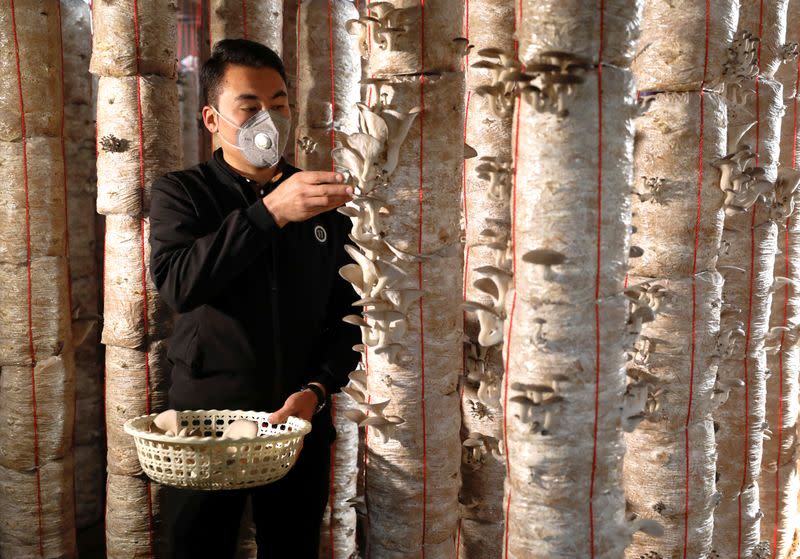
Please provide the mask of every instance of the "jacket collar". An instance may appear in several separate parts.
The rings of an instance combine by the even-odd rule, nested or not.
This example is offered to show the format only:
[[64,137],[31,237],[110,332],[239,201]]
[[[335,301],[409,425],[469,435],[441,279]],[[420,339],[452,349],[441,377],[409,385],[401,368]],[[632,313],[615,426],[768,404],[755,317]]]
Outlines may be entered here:
[[229,165],[224,159],[222,149],[219,148],[214,151],[213,156],[209,163],[218,177],[231,186],[239,186],[246,190],[253,192],[258,191],[261,197],[265,196],[290,176],[300,170],[290,165],[282,156],[278,163],[276,175],[278,178],[267,184],[262,186],[257,182],[242,175]]

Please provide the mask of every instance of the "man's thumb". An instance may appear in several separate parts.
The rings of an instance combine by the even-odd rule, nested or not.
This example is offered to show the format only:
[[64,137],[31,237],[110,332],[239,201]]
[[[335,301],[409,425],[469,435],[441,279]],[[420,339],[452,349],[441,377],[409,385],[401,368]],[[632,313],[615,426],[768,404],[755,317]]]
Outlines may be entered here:
[[278,424],[285,423],[288,418],[290,414],[285,406],[280,409],[274,412],[268,417],[268,421],[273,425]]

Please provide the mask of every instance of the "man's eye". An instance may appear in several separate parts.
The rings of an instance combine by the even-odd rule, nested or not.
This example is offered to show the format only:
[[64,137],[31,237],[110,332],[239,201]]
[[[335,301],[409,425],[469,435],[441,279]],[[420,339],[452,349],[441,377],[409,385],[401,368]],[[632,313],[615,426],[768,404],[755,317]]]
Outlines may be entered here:
[[255,107],[246,107],[241,110],[243,110],[249,112],[256,112],[258,109]]

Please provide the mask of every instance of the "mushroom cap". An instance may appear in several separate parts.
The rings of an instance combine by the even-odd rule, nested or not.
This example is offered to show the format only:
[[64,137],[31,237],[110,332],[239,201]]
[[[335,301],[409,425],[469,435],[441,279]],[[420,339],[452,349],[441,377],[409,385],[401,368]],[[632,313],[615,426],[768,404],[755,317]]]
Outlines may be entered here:
[[592,65],[588,61],[584,59],[577,59],[573,62],[569,63],[566,67],[567,72],[583,71],[587,71],[591,69]]
[[393,4],[389,2],[381,1],[376,2],[371,2],[367,4],[367,9],[377,11],[379,16],[382,17],[386,13],[392,12],[395,8]]
[[385,408],[387,407],[390,402],[390,398],[382,401],[378,402],[365,403],[360,406],[362,410],[368,411],[375,414],[379,416],[383,416]]
[[629,250],[629,257],[633,258],[637,258],[642,256],[644,255],[644,251],[645,250],[640,247],[636,246],[631,246]]
[[361,316],[357,315],[348,315],[344,317],[343,316],[342,321],[346,323],[356,325],[362,327],[369,327],[369,324]]
[[347,395],[354,400],[357,404],[363,403],[365,398],[365,394],[360,390],[353,386],[345,386],[341,388],[341,392]]
[[485,277],[484,278],[480,278],[474,282],[473,281],[473,286],[480,291],[485,293],[496,299],[499,297],[499,291],[496,283],[489,278]]
[[474,269],[475,273],[483,274],[489,276],[497,276],[507,278],[512,278],[514,274],[510,271],[505,269],[490,265],[482,266]]
[[567,85],[578,84],[585,82],[584,77],[579,75],[573,74],[553,74],[548,76],[547,80],[553,84],[563,84]]
[[257,437],[259,427],[257,422],[245,419],[237,419],[226,426],[221,437],[223,439],[230,439],[253,438]]
[[178,412],[173,409],[169,409],[158,414],[154,419],[151,425],[151,428],[155,428],[163,433],[169,431],[176,433],[179,431],[180,426]]
[[368,296],[357,300],[353,302],[351,306],[366,306],[379,303],[383,301],[382,299],[375,297]]
[[[519,82],[527,83],[533,80],[535,76],[521,71],[517,70],[512,72],[508,73],[504,76],[504,81]],[[557,71],[557,67],[555,67]]]
[[509,399],[510,402],[527,406],[533,404],[532,400],[530,400],[527,396],[521,395],[516,395],[518,396],[514,396]]
[[480,440],[474,439],[470,437],[463,441],[462,444],[464,447],[469,448],[481,447],[485,445],[484,444],[482,440]]
[[532,391],[533,392],[539,392],[545,394],[549,394],[554,392],[553,388],[547,385],[539,384],[527,384],[515,382],[511,386],[512,390],[524,392]]
[[480,60],[470,65],[472,68],[479,69],[485,69],[498,70],[504,68],[501,64],[487,60]]
[[528,252],[522,258],[524,262],[547,266],[553,266],[563,264],[566,260],[565,255],[557,251],[549,249],[544,248],[540,249],[536,249]]
[[554,73],[560,71],[560,66],[552,64],[546,63],[534,63],[526,66],[524,71],[536,74],[543,73]]
[[367,417],[364,413],[359,410],[353,409],[348,409],[344,411],[345,417],[350,420],[360,425]]
[[478,152],[471,146],[465,143],[464,146],[464,159],[470,159],[478,156]]
[[365,28],[366,26],[364,22],[358,19],[350,19],[345,22],[345,29],[348,33],[352,35],[357,33],[361,30]]
[[653,309],[648,306],[639,306],[631,315],[631,319],[636,319],[641,320],[642,323],[646,323],[651,322],[655,320],[655,313]]
[[502,55],[510,54],[505,51],[496,47],[489,47],[478,50],[477,53],[480,56],[494,58],[498,58]]
[[350,206],[341,206],[337,208],[337,212],[341,214],[351,218],[357,217],[362,214],[357,209]]
[[381,427],[391,425],[391,422],[386,418],[382,416],[377,415],[373,415],[364,418],[359,424],[359,426]]
[[473,169],[478,172],[484,172],[488,173],[497,172],[498,168],[494,163],[485,162],[479,164]]
[[366,386],[367,378],[367,374],[366,370],[362,369],[356,369],[349,374],[348,378],[352,381],[360,384]]
[[342,278],[354,285],[360,290],[363,286],[363,276],[360,267],[356,264],[348,264],[340,268],[339,273]]

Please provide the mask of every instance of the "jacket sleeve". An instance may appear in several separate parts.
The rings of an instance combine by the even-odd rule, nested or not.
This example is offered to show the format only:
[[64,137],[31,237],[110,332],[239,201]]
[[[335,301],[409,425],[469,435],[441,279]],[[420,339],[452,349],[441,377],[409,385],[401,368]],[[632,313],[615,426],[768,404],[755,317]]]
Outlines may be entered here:
[[210,301],[221,292],[267,248],[270,235],[279,227],[260,200],[245,209],[238,209],[227,215],[217,229],[211,231],[201,222],[194,204],[184,186],[168,174],[156,180],[152,185],[150,214],[151,276],[163,300],[175,311],[184,313]]
[[[357,314],[359,310],[351,305],[359,298],[350,283],[339,276],[339,267],[352,262],[344,249],[343,240],[338,252],[334,284],[328,306],[325,323],[325,331],[322,350],[320,353],[319,372],[310,382],[320,382],[325,388],[328,395],[336,393],[349,381],[348,376],[356,367],[361,356],[351,348],[355,345],[361,343],[361,332],[357,326],[345,323],[342,319],[349,314]],[[350,229],[350,220],[336,214],[336,218],[341,218],[343,233],[341,238],[345,240]]]

